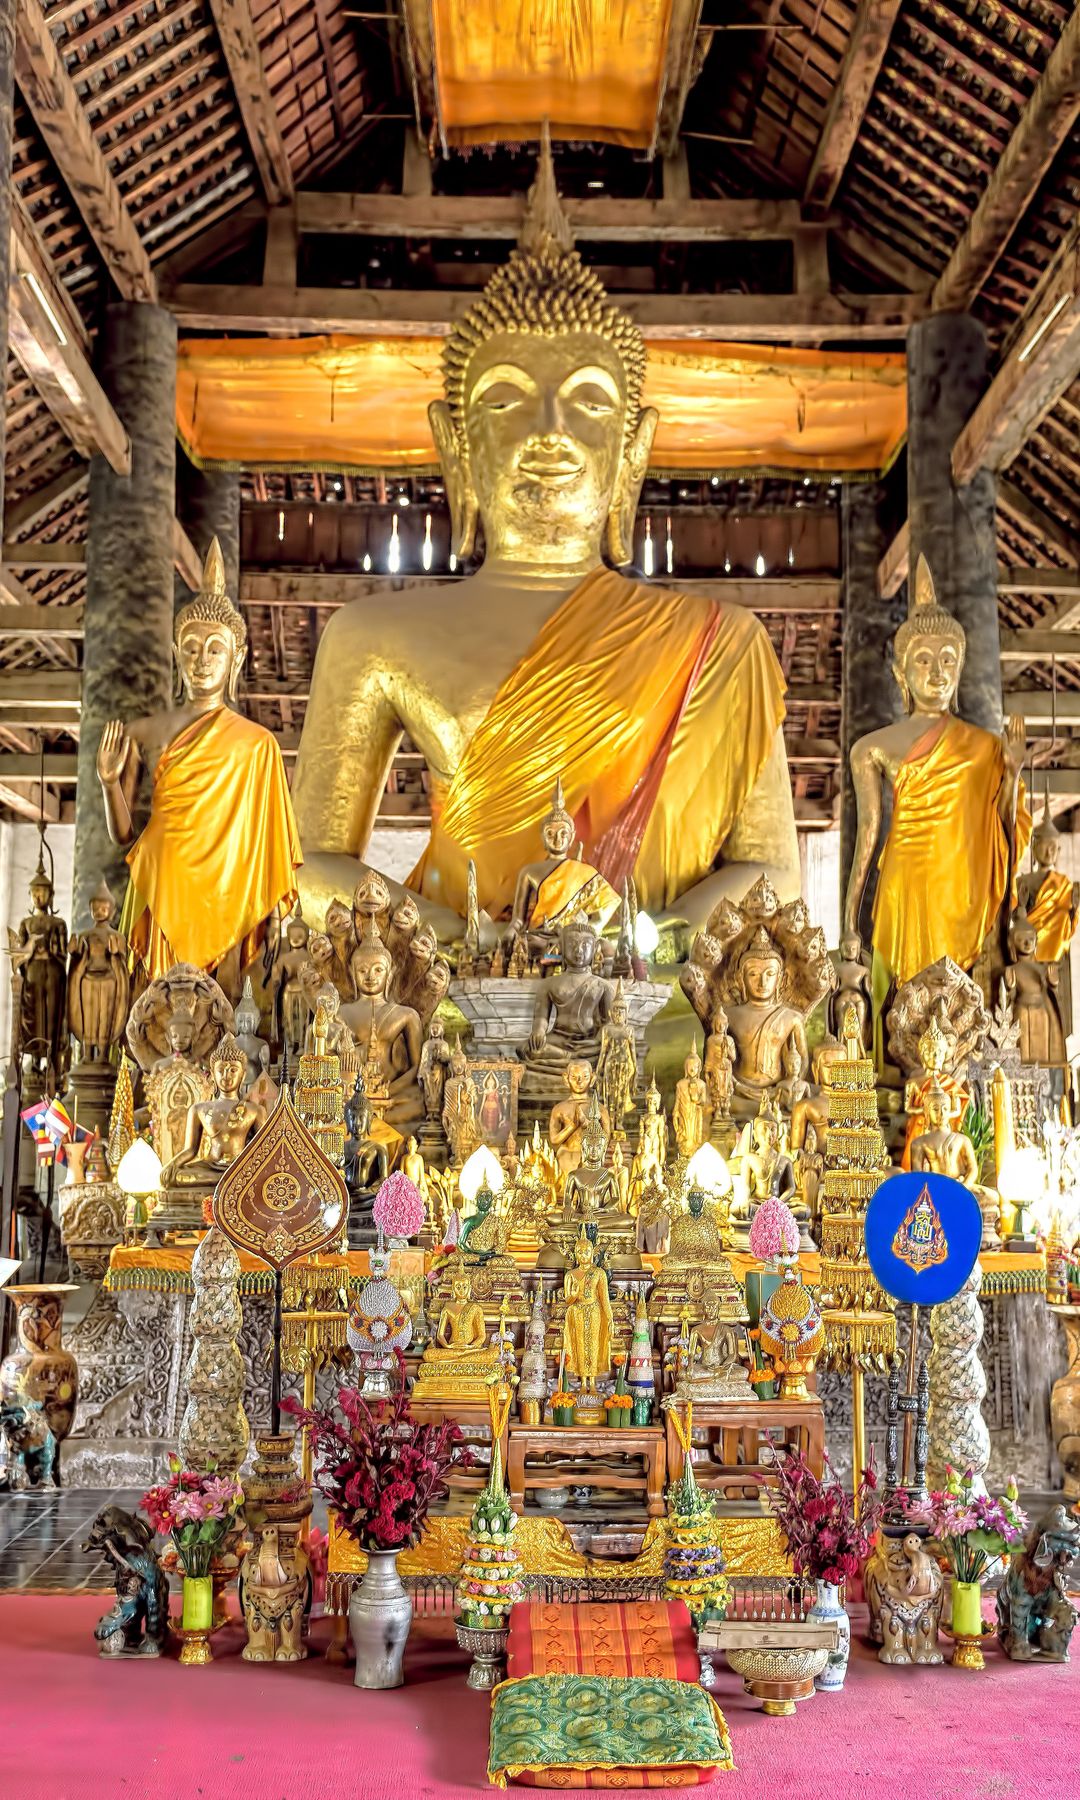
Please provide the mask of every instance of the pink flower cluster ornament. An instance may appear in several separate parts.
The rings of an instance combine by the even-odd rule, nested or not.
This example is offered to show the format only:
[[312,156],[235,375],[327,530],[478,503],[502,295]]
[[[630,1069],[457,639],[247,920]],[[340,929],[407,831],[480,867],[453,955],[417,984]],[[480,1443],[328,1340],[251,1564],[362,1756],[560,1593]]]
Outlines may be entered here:
[[800,1236],[798,1224],[790,1208],[777,1197],[770,1196],[759,1207],[752,1222],[749,1239],[751,1254],[764,1263],[781,1256],[797,1256],[799,1248]]
[[174,1455],[169,1458],[170,1475],[167,1481],[149,1489],[143,1497],[140,1508],[149,1519],[155,1531],[172,1536],[185,1576],[209,1575],[215,1553],[228,1534],[244,1499],[242,1488],[233,1476],[183,1469],[179,1458]]
[[423,1199],[414,1182],[402,1172],[398,1171],[389,1176],[380,1186],[373,1204],[373,1219],[380,1232],[388,1239],[411,1239],[422,1229],[425,1221],[425,1208]]

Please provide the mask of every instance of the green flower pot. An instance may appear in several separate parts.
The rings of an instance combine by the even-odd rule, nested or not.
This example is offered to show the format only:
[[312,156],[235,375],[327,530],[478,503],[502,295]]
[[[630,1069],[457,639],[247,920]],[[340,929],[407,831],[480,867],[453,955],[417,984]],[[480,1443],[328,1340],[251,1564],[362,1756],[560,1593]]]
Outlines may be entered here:
[[574,1408],[570,1407],[557,1407],[553,1409],[552,1416],[554,1425],[561,1427],[572,1427],[574,1423]]

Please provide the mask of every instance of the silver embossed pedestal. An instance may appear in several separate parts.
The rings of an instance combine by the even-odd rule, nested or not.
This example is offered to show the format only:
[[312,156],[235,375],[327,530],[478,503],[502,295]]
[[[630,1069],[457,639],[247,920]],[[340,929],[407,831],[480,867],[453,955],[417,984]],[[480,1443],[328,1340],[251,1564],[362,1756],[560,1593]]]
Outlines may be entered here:
[[933,1346],[928,1361],[930,1387],[928,1481],[933,1489],[943,1488],[947,1467],[959,1473],[971,1469],[976,1492],[985,1491],[985,1474],[990,1461],[991,1438],[981,1410],[988,1386],[979,1353],[985,1324],[979,1298],[983,1275],[978,1259],[971,1274],[955,1298],[930,1310],[930,1328]]
[[[468,1047],[469,1055],[477,1059],[513,1055],[526,1044],[531,1032],[534,1007],[542,982],[538,976],[520,978],[480,976],[455,978],[450,984],[449,995],[468,1021],[472,1034]],[[646,1050],[645,1032],[652,1019],[669,1001],[673,990],[669,983],[629,980],[624,984],[629,1002],[629,1021],[634,1029],[639,1075],[643,1069]]]
[[188,1398],[180,1429],[180,1452],[187,1468],[232,1473],[239,1469],[247,1454],[251,1435],[243,1405],[245,1370],[238,1342],[244,1317],[238,1292],[241,1267],[236,1249],[215,1225],[202,1239],[191,1264],[195,1295],[190,1321],[194,1345],[186,1373]]

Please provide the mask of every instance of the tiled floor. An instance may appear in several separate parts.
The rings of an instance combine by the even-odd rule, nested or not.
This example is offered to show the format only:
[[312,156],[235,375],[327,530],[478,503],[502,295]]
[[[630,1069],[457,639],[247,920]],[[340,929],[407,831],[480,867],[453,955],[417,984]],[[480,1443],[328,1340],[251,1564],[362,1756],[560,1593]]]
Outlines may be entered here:
[[0,1494],[0,1591],[14,1589],[43,1592],[77,1591],[92,1592],[112,1590],[110,1566],[93,1554],[84,1554],[81,1546],[98,1511],[108,1503],[135,1510],[141,1495],[133,1492],[104,1493],[83,1489],[61,1489],[23,1495]]

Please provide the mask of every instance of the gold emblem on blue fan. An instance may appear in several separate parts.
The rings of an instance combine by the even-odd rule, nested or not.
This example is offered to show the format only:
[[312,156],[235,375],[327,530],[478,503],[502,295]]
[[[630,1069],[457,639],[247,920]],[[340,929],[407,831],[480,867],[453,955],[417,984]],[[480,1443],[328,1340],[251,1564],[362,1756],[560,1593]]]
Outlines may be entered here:
[[896,1232],[891,1246],[893,1254],[918,1275],[946,1261],[948,1254],[948,1244],[941,1220],[928,1189],[925,1185],[915,1203],[909,1208]]

